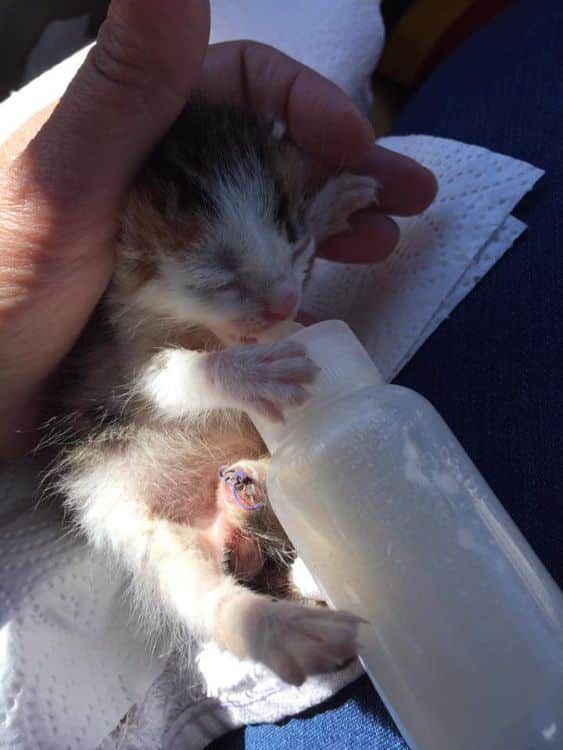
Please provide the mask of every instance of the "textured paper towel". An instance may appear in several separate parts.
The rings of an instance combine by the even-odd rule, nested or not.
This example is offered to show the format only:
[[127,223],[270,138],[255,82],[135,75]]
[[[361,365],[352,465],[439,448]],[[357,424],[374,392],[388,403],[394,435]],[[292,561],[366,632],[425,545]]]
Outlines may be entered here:
[[35,496],[35,467],[27,461],[0,476],[0,747],[25,750],[96,747],[134,703],[139,702],[164,666],[149,656],[146,644],[133,632],[122,594],[122,584],[101,559],[60,532],[60,520],[49,510],[34,511],[31,507]]
[[[143,750],[161,747],[171,750],[197,749],[228,729],[250,721],[272,721],[315,704],[353,677],[355,668],[328,678],[310,680],[300,689],[285,686],[257,665],[242,664],[209,644],[199,648],[191,674],[180,677],[172,662],[166,666],[140,642],[128,621],[121,595],[122,585],[94,555],[59,534],[56,519],[47,513],[21,516],[21,502],[33,492],[29,467],[23,467],[20,472],[0,477],[0,651],[0,745],[16,750],[49,749],[91,750],[103,742],[103,750]],[[403,235],[399,252],[384,265],[369,271],[319,263],[308,297],[309,309],[322,317],[346,318],[356,329],[387,377],[391,377],[522,231],[523,226],[507,214],[538,177],[540,170],[483,149],[420,136],[407,139],[387,139],[385,145],[415,156],[436,171],[442,187],[436,204],[422,217],[400,221]],[[238,2],[215,0],[212,37],[216,41],[239,36],[273,43],[341,84],[365,110],[369,102],[368,76],[380,51],[383,33],[376,1],[340,0],[328,7],[321,0],[304,4],[270,0]],[[83,51],[45,75],[0,107],[0,141],[20,123],[63,91],[84,55]],[[106,737],[133,704],[138,704],[111,737]]]
[[200,671],[195,669],[186,677],[180,676],[172,661],[158,679],[139,708],[132,712],[127,723],[122,726],[100,746],[99,750],[148,750],[154,748],[169,750],[199,750],[224,733],[243,724],[274,722],[322,702],[361,673],[359,665],[352,665],[342,672],[320,678],[311,678],[300,688],[283,685],[269,672],[258,665],[240,662],[209,643],[195,659]]

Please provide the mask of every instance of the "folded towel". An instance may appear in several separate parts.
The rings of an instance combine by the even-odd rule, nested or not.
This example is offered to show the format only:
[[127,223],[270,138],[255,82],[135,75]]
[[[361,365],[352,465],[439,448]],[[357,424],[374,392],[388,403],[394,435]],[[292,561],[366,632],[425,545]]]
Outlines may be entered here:
[[[99,557],[74,540],[61,535],[57,519],[47,511],[24,511],[34,498],[36,467],[25,461],[0,475],[0,745],[15,750],[47,749],[99,750],[196,750],[233,727],[252,722],[275,721],[320,702],[359,674],[356,664],[335,675],[309,679],[301,688],[286,686],[260,665],[243,663],[209,643],[196,645],[190,673],[180,674],[173,663],[151,652],[131,625],[122,593],[123,584]],[[523,163],[473,146],[422,136],[385,139],[386,146],[416,157],[436,172],[441,184],[438,200],[423,216],[401,220],[401,246],[387,262],[368,271],[319,261],[306,300],[307,309],[319,317],[341,317],[353,326],[387,378],[391,378],[521,232],[525,226],[509,215],[514,205],[539,177],[542,171]],[[214,0],[212,40],[245,37],[271,43],[337,81],[365,111],[369,104],[369,76],[381,50],[383,35],[378,2],[369,0],[311,0],[307,3],[271,0]],[[84,55],[82,51],[0,105],[0,141],[29,116],[62,92]]]

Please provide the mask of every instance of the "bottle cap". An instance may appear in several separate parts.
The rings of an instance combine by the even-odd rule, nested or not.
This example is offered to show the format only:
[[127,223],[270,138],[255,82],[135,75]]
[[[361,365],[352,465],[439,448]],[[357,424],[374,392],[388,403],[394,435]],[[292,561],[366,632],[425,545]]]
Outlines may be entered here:
[[307,387],[311,397],[302,405],[284,411],[285,423],[274,423],[262,416],[252,416],[252,420],[271,453],[286,435],[288,430],[304,411],[309,410],[329,398],[344,395],[365,387],[385,384],[384,380],[364,348],[348,325],[340,321],[327,321],[301,329],[286,340],[302,344],[308,355],[321,368],[313,384]]

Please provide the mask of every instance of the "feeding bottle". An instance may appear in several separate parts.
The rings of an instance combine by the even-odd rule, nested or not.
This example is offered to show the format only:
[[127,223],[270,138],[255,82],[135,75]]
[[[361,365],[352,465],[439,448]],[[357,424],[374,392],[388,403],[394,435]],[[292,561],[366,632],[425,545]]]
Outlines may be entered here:
[[360,629],[360,656],[367,671],[412,750],[548,750],[563,748],[563,595],[437,412],[424,398],[409,389],[385,383],[358,340],[345,324],[332,321],[311,326],[294,335],[321,369],[308,402],[286,414],[286,424],[272,424],[256,417],[255,423],[272,455],[267,487],[272,506],[297,551],[332,606],[355,613],[369,622]]

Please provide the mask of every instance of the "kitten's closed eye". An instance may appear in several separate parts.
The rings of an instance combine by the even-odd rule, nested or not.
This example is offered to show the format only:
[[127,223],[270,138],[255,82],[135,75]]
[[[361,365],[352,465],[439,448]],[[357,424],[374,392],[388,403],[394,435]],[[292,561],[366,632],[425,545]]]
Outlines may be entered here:
[[241,286],[239,282],[235,281],[230,281],[232,282],[227,282],[219,285],[214,288],[214,291],[221,292],[223,291],[240,290]]

